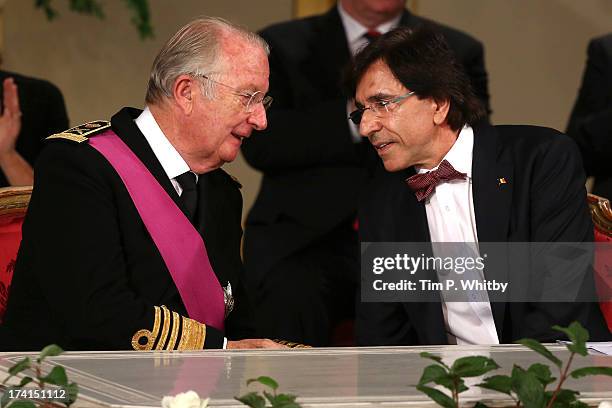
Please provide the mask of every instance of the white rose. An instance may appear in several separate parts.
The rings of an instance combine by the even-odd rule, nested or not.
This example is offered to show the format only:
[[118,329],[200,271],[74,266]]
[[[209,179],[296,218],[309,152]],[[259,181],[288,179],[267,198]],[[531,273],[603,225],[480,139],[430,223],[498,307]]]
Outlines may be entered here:
[[603,401],[599,404],[598,408],[612,408],[612,401]]
[[184,393],[180,393],[173,397],[171,396],[167,396],[163,397],[162,402],[162,408],[205,408],[208,406],[209,398],[205,400],[200,399],[197,393],[193,391],[189,391]]

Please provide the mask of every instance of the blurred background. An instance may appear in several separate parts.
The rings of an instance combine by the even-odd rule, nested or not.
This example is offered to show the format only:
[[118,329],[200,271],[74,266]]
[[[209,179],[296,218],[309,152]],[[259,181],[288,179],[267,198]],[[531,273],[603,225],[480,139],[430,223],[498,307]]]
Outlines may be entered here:
[[[132,15],[122,0],[101,0],[106,16],[103,20],[69,11],[67,0],[56,0],[52,3],[58,12],[58,17],[49,22],[42,10],[34,7],[35,0],[7,0],[0,3],[2,18],[0,29],[3,69],[49,80],[61,89],[65,98],[71,126],[95,119],[107,119],[123,106],[142,107],[150,65],[160,47],[180,26],[199,15],[221,16],[254,30],[297,16],[326,10],[333,1],[321,0],[292,1],[288,0],[149,0],[154,38],[142,40],[130,20]],[[406,3],[415,13],[455,27],[472,35],[484,43],[494,124],[516,123],[544,125],[564,131],[577,93],[586,59],[588,39],[611,31],[612,0],[414,0]],[[244,211],[245,216],[256,195],[261,177],[240,158],[224,168],[243,183]]]

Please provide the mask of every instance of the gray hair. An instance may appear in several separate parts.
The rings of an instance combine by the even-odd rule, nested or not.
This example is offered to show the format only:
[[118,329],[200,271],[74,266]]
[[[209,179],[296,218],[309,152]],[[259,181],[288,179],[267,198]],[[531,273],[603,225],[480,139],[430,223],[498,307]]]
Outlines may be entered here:
[[[172,90],[174,82],[179,75],[186,74],[197,76],[214,74],[222,68],[221,47],[220,47],[222,36],[227,33],[235,34],[250,43],[261,48],[269,55],[269,46],[259,35],[221,18],[215,17],[202,17],[191,22],[182,27],[162,48],[153,62],[145,100],[147,104],[154,104],[172,96]],[[207,97],[212,98],[214,91],[214,84],[210,81],[206,81],[203,90]]]

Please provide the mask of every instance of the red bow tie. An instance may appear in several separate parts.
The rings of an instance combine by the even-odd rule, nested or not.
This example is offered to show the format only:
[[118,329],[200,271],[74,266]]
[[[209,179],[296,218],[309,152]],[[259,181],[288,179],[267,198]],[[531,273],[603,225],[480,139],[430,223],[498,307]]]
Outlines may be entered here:
[[464,180],[468,174],[457,171],[447,160],[443,160],[440,164],[437,169],[426,173],[413,175],[406,180],[406,182],[411,189],[415,192],[416,197],[419,202],[428,198],[433,192],[436,186],[440,183],[458,179]]

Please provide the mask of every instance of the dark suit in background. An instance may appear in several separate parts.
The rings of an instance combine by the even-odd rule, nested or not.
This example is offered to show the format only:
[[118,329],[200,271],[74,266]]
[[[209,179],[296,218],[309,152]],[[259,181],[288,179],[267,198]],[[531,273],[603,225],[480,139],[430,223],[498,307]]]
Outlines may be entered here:
[[[529,126],[496,126],[482,125],[474,128],[474,141],[472,165],[473,201],[478,241],[482,243],[489,242],[592,242],[593,228],[585,197],[585,177],[579,152],[574,143],[564,135],[551,129]],[[414,173],[413,167],[396,173],[381,173],[366,191],[360,213],[360,240],[364,242],[429,242],[430,238],[425,202],[419,202],[404,180]],[[362,303],[358,305],[356,324],[358,345],[407,345],[448,344],[441,303]],[[566,326],[576,319],[589,330],[592,340],[608,341],[611,337],[597,303],[490,303],[500,343],[510,343],[526,336],[547,342],[562,338],[562,334],[550,329],[555,324]],[[584,282],[583,293],[595,293],[592,279],[589,274]],[[506,183],[500,183],[499,178],[504,178]]]
[[[258,324],[262,336],[287,339],[314,345],[329,345],[329,334],[334,322],[353,315],[354,290],[358,277],[358,255],[357,234],[353,227],[358,205],[359,193],[369,174],[366,164],[379,161],[368,142],[356,143],[352,140],[347,121],[347,100],[341,91],[342,71],[351,58],[338,8],[334,7],[326,14],[278,24],[264,29],[260,34],[271,45],[270,66],[270,94],[275,99],[269,113],[268,128],[262,132],[257,132],[244,141],[242,150],[248,163],[264,174],[259,194],[248,216],[245,231],[244,254],[246,272],[260,317]],[[468,73],[476,93],[488,107],[489,96],[482,44],[466,34],[415,15],[405,10],[399,24],[413,28],[423,24],[433,24],[440,29]]]
[[[184,316],[188,315],[171,276],[155,244],[146,229],[124,184],[115,170],[103,156],[88,144],[57,139],[48,143],[37,164],[35,174],[36,184],[23,228],[23,236],[12,283],[3,330],[19,340],[15,345],[0,344],[1,349],[37,350],[50,343],[56,343],[69,350],[124,350],[132,348],[131,339],[139,329],[152,330],[154,305],[163,305]],[[242,199],[237,183],[220,168],[200,176],[198,184],[200,198],[198,215],[194,223],[204,240],[211,264],[222,286],[230,282],[234,292],[235,308],[226,320],[225,333],[234,338],[252,337],[250,307],[243,288],[240,252]],[[145,165],[176,204],[185,212],[185,207],[145,138],[133,121],[141,111],[125,107],[111,119],[112,128]],[[222,348],[224,334],[213,327],[207,326],[205,348]]]
[[[43,146],[43,138],[68,128],[68,119],[63,97],[59,89],[48,81],[33,78],[6,71],[0,71],[0,82],[9,77],[14,78],[18,91],[20,107],[22,113],[21,122],[21,130],[16,143],[16,150],[32,167]],[[0,187],[4,187],[9,185],[5,175],[0,170]],[[0,87],[0,101],[2,96],[2,87]]]
[[612,200],[612,169],[609,164],[612,154],[612,33],[604,36],[592,39],[589,44],[587,64],[583,76],[581,87],[570,118],[567,130],[567,134],[576,140],[582,153],[585,167],[588,176],[595,176],[595,183],[592,192]]

